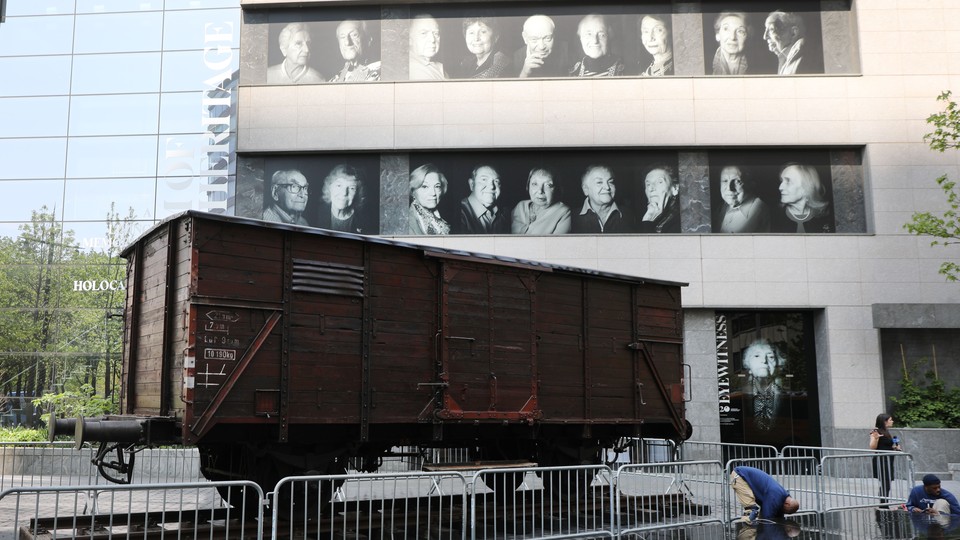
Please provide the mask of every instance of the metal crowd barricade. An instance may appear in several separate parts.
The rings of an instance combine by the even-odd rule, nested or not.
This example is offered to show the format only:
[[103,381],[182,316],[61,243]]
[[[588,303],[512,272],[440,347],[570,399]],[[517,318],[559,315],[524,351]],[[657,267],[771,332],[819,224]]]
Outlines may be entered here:
[[818,458],[818,460],[831,455],[846,455],[859,453],[872,454],[877,451],[869,449],[806,446],[789,445],[782,448],[780,455],[784,457],[795,457],[806,456]]
[[[0,489],[30,486],[67,486],[109,484],[99,473],[91,461],[98,447],[87,445],[77,450],[72,443],[63,442],[45,443],[22,443],[0,443]],[[196,448],[186,447],[172,447],[159,449],[145,449],[136,453],[131,483],[138,484],[176,482],[195,482],[204,481],[199,470],[199,456]]]
[[408,473],[334,475],[283,478],[270,494],[272,514],[272,538],[423,538],[465,539],[467,535],[467,481],[463,474],[456,472],[414,472]]
[[[830,455],[823,457],[821,461],[821,474],[823,485],[823,511],[904,503],[913,487],[913,461],[911,453],[872,451]],[[881,493],[881,483],[884,479],[890,481],[890,491],[885,494]]]
[[[749,466],[763,470],[790,492],[791,496],[799,502],[801,513],[822,512],[822,503],[821,499],[822,489],[821,477],[818,472],[817,460],[812,457],[776,457],[772,458],[741,459],[728,461],[725,471],[725,478],[729,486],[729,476],[737,466]],[[728,513],[727,521],[739,518],[744,510],[730,488],[723,492],[729,492],[727,509]]]
[[725,516],[724,470],[720,461],[676,462],[649,464],[627,465],[620,468],[616,475],[615,507],[619,522],[617,530],[620,535],[655,529],[687,528],[715,523],[723,524]]
[[678,456],[676,461],[689,461],[716,460],[726,465],[729,461],[739,459],[749,459],[772,458],[781,456],[776,447],[768,445],[764,445],[729,443],[692,441],[681,442],[677,450]]
[[531,467],[484,469],[474,473],[470,486],[471,539],[613,537],[612,472],[607,466],[577,466],[573,467]]
[[[120,485],[101,485],[10,488],[0,493],[0,529],[14,531],[21,540],[44,538],[89,538],[166,536],[180,539],[219,538],[262,538],[262,512],[263,492],[252,481],[221,482]],[[245,507],[231,507],[224,505],[219,492],[231,490],[253,502]]]

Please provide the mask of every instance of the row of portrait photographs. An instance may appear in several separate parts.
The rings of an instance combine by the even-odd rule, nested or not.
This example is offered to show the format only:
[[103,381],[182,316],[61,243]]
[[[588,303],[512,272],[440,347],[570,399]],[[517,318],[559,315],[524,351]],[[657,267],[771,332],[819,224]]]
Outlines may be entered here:
[[[836,231],[829,151],[799,150],[786,151],[714,151],[699,153],[701,167],[690,166],[680,175],[680,153],[667,151],[601,151],[411,154],[402,170],[381,170],[379,155],[319,156],[265,158],[262,175],[262,204],[239,203],[239,215],[267,220],[363,234],[443,235],[448,234],[526,234],[530,235],[711,232],[720,233],[831,233]],[[681,209],[693,206],[712,209],[712,224],[689,223]],[[694,171],[703,169],[709,177],[709,201],[692,202],[705,190]],[[394,227],[380,227],[380,216],[402,216]],[[389,178],[392,185],[381,185],[381,178]],[[238,199],[250,191],[238,188]]]
[[[708,4],[692,25],[685,14],[673,14],[671,4],[563,6],[511,6],[480,9],[466,6],[413,6],[403,19],[382,19],[379,10],[353,10],[275,11],[265,20],[268,30],[257,35],[267,41],[244,48],[246,84],[306,84],[392,80],[486,79],[493,78],[732,75],[778,74],[783,75],[824,73],[824,41],[820,1],[785,0],[759,8],[750,2]],[[849,42],[849,35],[826,40],[831,46]]]

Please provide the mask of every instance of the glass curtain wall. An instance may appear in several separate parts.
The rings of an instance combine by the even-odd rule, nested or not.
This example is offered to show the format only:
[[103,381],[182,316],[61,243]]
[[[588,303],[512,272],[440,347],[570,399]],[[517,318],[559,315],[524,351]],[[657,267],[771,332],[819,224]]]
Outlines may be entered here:
[[3,424],[34,424],[39,414],[30,405],[30,397],[49,392],[82,391],[84,383],[110,399],[120,356],[125,261],[117,256],[129,241],[158,220],[187,208],[228,212],[233,171],[232,159],[240,19],[239,0],[7,0],[5,21],[0,26],[0,193],[0,402]]

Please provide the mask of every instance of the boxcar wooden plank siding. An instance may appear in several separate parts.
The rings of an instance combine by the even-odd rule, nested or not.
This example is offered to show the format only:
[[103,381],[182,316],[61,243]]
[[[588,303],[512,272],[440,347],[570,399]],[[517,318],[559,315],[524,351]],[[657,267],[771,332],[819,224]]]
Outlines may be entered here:
[[[317,455],[373,451],[399,444],[477,447],[494,459],[530,458],[538,440],[577,446],[586,436],[607,442],[645,430],[665,436],[680,436],[676,418],[683,418],[683,403],[669,401],[682,377],[682,321],[678,284],[503,259],[276,224],[190,212],[157,226],[128,251],[128,310],[137,312],[138,326],[125,329],[125,364],[135,370],[129,379],[133,413],[178,418],[181,439],[221,453],[239,442],[252,448],[247,461],[289,444]],[[266,335],[265,325],[274,320],[276,324]],[[518,448],[499,455],[499,448]]]

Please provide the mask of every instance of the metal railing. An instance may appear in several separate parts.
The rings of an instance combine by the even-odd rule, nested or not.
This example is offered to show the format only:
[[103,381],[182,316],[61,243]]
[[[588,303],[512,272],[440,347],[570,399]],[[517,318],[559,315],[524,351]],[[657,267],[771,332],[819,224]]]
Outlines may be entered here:
[[[12,487],[41,486],[66,486],[110,484],[98,472],[97,468],[91,461],[97,452],[96,446],[86,445],[78,450],[69,442],[41,443],[0,443],[0,490]],[[136,484],[205,481],[199,470],[199,455],[196,448],[188,447],[144,449],[136,453],[131,483]]]
[[884,505],[904,502],[913,486],[913,461],[911,455],[899,452],[881,452],[868,454],[861,453],[828,455],[822,458],[820,475],[823,482],[823,511]]
[[435,538],[466,539],[467,479],[459,472],[419,472],[411,473],[367,474],[290,477],[281,480],[269,495],[272,513],[271,538]]
[[491,469],[475,471],[470,482],[470,539],[612,537],[614,533],[613,521],[612,470],[605,466],[581,466],[577,467],[536,467]]
[[[909,453],[787,446],[781,454],[770,446],[688,442],[678,448],[658,440],[636,440],[622,446],[632,463],[615,460],[609,466],[537,467],[530,462],[495,469],[462,463],[466,449],[432,453],[403,447],[384,463],[383,473],[285,478],[265,496],[255,485],[244,482],[192,482],[199,474],[195,449],[149,450],[139,453],[133,486],[106,485],[89,462],[95,449],[76,451],[64,444],[0,445],[0,517],[0,530],[21,530],[19,537],[31,538],[51,529],[54,537],[79,537],[107,527],[114,536],[156,528],[176,530],[179,539],[203,532],[232,538],[241,527],[246,538],[438,538],[460,540],[483,538],[641,537],[673,538],[673,530],[685,538],[714,538],[728,536],[742,526],[730,524],[742,513],[730,487],[730,471],[738,465],[750,465],[768,472],[800,501],[801,511],[794,519],[823,516],[822,527],[901,528],[909,526],[873,512],[879,504],[902,502],[913,484],[913,461]],[[867,517],[836,517],[843,510],[861,512]],[[260,515],[268,507],[266,517],[242,525],[237,521]],[[880,480],[890,477],[891,490],[883,495]],[[692,455],[710,455],[715,459],[689,460]],[[415,465],[432,471],[411,470]],[[662,462],[666,457],[682,459]]]
[[[0,530],[14,531],[18,538],[56,538],[151,537],[156,533],[165,534],[172,538],[207,538],[215,535],[222,538],[262,537],[262,509],[263,493],[254,482],[203,482],[161,484],[61,486],[52,487],[18,487],[0,491]],[[255,502],[245,507],[234,508],[223,504],[221,493],[231,492]]]
[[619,518],[618,531],[620,535],[661,528],[688,527],[713,523],[723,524],[726,516],[724,471],[719,461],[696,461],[653,464],[625,465],[618,470],[615,484],[615,508]]

